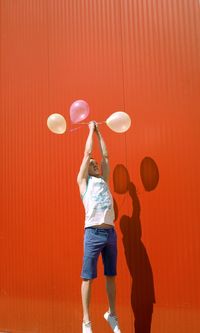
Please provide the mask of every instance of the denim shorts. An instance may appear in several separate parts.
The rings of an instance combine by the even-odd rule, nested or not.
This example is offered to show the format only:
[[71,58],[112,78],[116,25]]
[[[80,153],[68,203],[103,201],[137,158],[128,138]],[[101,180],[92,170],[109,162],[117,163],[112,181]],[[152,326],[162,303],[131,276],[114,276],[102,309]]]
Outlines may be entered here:
[[114,276],[118,273],[116,272],[117,258],[117,236],[114,228],[104,229],[97,228],[93,227],[85,228],[84,241],[84,251],[83,264],[82,268],[81,277],[85,279],[93,279],[97,277],[97,264],[98,258],[101,252],[104,268],[104,275],[109,276]]

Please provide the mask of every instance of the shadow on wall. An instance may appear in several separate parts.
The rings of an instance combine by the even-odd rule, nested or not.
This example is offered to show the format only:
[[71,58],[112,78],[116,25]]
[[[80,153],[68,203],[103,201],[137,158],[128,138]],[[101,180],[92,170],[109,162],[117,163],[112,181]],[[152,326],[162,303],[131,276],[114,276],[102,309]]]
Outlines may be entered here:
[[[153,276],[151,265],[146,249],[141,239],[142,233],[140,218],[140,214],[141,208],[135,185],[131,182],[128,170],[122,165],[117,165],[114,170],[113,176],[114,188],[115,192],[119,194],[124,194],[128,192],[132,200],[132,216],[123,215],[120,219],[120,227],[123,237],[123,243],[126,260],[129,271],[132,278],[131,299],[131,305],[135,320],[134,321],[135,333],[150,333],[153,311],[153,305],[155,302],[155,296]],[[155,188],[158,182],[159,178],[158,170],[154,161],[150,161],[148,157],[142,161],[140,169],[141,177],[145,189],[149,191]],[[116,212],[118,216],[117,204],[115,203]],[[151,173],[150,168],[154,171]]]

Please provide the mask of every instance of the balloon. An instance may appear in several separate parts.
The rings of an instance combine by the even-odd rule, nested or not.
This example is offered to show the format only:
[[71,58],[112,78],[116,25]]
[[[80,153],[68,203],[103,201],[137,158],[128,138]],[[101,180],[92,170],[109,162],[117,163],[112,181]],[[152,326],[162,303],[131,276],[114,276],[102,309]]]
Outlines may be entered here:
[[109,128],[115,132],[120,133],[126,132],[130,127],[131,125],[131,120],[128,114],[124,112],[121,111],[113,113],[108,119],[107,117],[106,123]]
[[66,130],[67,126],[65,118],[61,115],[57,113],[54,113],[49,116],[47,120],[47,125],[50,130],[54,133],[59,134],[63,134]]
[[73,123],[77,123],[85,119],[89,114],[89,106],[87,102],[83,100],[77,100],[72,103],[70,107],[70,118]]

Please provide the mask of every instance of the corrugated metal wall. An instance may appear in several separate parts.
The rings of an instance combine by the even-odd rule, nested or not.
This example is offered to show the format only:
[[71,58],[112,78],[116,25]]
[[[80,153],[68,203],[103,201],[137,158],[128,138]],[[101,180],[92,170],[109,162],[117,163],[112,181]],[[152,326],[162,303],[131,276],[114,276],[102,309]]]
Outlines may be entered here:
[[[132,128],[125,134],[114,133],[105,125],[100,126],[108,146],[113,176],[110,183],[118,210],[117,226],[119,250],[117,307],[123,333],[134,332],[134,316],[136,320],[136,333],[147,333],[151,325],[151,333],[195,333],[200,331],[200,296],[199,277],[200,229],[199,225],[200,169],[199,147],[200,131],[200,2],[196,0],[1,0],[1,119],[0,123],[1,151],[1,213],[0,246],[1,265],[0,280],[0,329],[12,332],[77,332],[81,331],[80,273],[82,258],[82,245],[84,214],[76,182],[76,177],[82,157],[87,131],[87,127],[59,136],[51,133],[47,128],[46,121],[49,114],[57,112],[65,116],[70,128],[69,107],[74,100],[85,99],[90,105],[90,120],[103,121],[113,112],[123,110],[132,117]],[[91,308],[94,332],[110,332],[102,316],[107,307],[102,267],[99,261],[99,278],[94,282]],[[130,190],[126,191],[127,178],[131,183]]]

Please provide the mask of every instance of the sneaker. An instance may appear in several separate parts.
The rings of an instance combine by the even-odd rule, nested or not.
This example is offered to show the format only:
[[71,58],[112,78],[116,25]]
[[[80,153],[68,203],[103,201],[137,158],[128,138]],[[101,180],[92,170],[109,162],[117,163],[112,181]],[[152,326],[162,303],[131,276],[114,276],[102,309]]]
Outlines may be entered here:
[[86,323],[83,322],[82,325],[82,333],[92,333],[91,321],[90,323],[90,321]]
[[112,315],[108,312],[107,311],[104,315],[105,320],[109,323],[114,333],[121,333],[118,322],[118,318],[114,315]]

